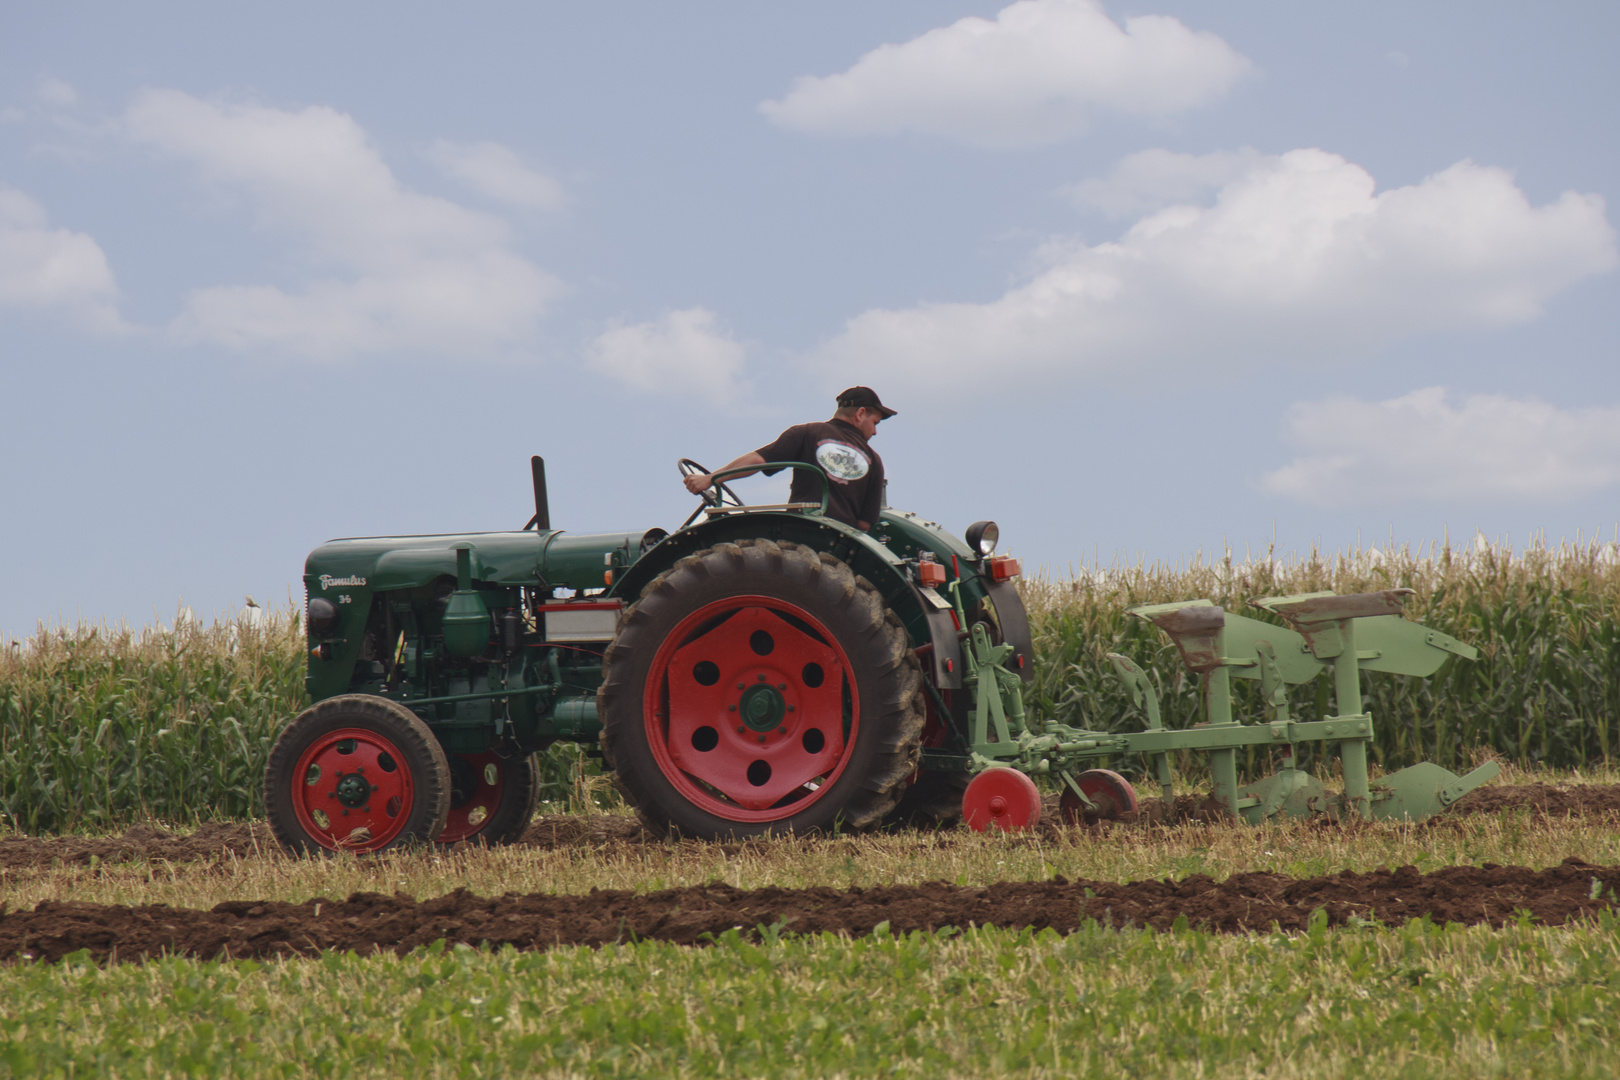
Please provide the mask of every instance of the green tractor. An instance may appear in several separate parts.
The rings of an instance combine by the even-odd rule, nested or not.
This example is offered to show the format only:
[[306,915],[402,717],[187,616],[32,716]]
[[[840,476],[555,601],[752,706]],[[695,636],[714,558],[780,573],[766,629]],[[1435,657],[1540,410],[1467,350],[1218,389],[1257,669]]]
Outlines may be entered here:
[[981,625],[1003,653],[996,662],[1016,679],[1029,677],[1029,629],[1013,579],[1018,561],[995,553],[996,526],[981,521],[962,540],[911,513],[888,509],[868,534],[826,516],[827,478],[820,504],[746,505],[721,481],[681,528],[576,536],[550,527],[543,460],[532,461],[536,510],[518,531],[336,540],[315,549],[306,563],[309,708],[290,723],[272,749],[264,781],[269,822],[291,851],[375,851],[412,841],[505,843],[520,838],[536,807],[536,752],[561,739],[592,745],[648,828],[697,838],[868,828],[896,816],[939,822],[958,817],[970,774],[962,623]]
[[[1166,812],[1174,804],[1170,756],[1190,749],[1208,753],[1212,812],[1254,824],[1278,816],[1415,820],[1440,812],[1497,773],[1491,762],[1462,777],[1427,762],[1372,780],[1368,766],[1374,719],[1361,708],[1364,672],[1426,677],[1473,648],[1401,616],[1408,589],[1254,599],[1261,620],[1198,599],[1134,609],[1168,636],[1202,688],[1205,723],[1178,730],[1162,725],[1154,681],[1127,657],[1111,654],[1116,673],[1143,714],[1139,731],[1080,729],[1025,713],[1032,645],[1014,557],[996,553],[998,527],[981,520],[960,539],[912,513],[885,508],[869,534],[827,517],[828,479],[816,465],[787,462],[722,472],[683,527],[575,537],[550,527],[543,461],[532,460],[536,512],[521,531],[335,540],[312,552],[306,566],[309,695],[315,704],[292,721],[271,750],[264,782],[268,815],[277,838],[292,851],[376,851],[406,843],[505,843],[520,838],[536,807],[536,752],[561,739],[592,745],[651,831],[703,838],[870,829],[888,820],[940,824],[962,817],[973,829],[1027,830],[1039,821],[1044,800],[1034,778],[1047,779],[1067,821],[1137,813],[1135,788],[1105,764],[1138,756],[1156,771]],[[821,502],[745,506],[722,480],[761,467],[807,469],[821,478]],[[1301,742],[1326,743],[1338,753],[1345,789],[1336,795],[1294,761]],[[1335,714],[1295,720],[1287,690],[1331,677]],[[1266,716],[1248,721],[1233,714],[1232,678],[1258,681]],[[1236,760],[1260,747],[1283,766],[1272,776],[1240,784]],[[707,471],[683,459],[683,473]]]

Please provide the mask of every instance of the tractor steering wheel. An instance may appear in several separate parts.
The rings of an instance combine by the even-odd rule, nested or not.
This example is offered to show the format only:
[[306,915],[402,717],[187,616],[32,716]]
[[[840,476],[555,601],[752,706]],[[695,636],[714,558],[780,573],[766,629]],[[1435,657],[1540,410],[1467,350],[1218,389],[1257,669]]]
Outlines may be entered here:
[[[716,482],[699,494],[703,504],[680,526],[683,528],[697,518],[704,508],[725,505],[740,506],[744,505],[739,496],[723,482]],[[678,469],[682,477],[705,474],[711,471],[691,459],[682,458],[678,460]]]

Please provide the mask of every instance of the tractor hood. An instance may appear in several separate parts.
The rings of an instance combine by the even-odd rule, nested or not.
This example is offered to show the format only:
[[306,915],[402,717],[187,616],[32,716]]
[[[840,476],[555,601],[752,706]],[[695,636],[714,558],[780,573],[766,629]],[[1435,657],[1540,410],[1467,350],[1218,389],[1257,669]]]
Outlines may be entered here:
[[572,536],[560,530],[466,533],[335,539],[312,551],[306,562],[305,581],[311,598],[332,592],[360,590],[370,592],[419,587],[456,574],[456,545],[470,546],[473,579],[491,585],[521,586],[552,585],[579,589],[604,587],[604,572],[628,566],[639,557],[644,543],[656,542],[662,530]]

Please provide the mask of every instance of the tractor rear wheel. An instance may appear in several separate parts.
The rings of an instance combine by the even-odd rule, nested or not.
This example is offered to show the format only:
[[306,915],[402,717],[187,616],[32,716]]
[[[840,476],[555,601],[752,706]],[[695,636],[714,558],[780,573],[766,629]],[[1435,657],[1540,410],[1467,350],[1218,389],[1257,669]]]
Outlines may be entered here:
[[426,843],[444,830],[450,802],[450,775],[444,752],[429,728],[411,711],[388,699],[365,695],[346,695],[323,700],[294,718],[271,749],[265,776],[265,799],[269,823],[279,843],[297,855],[340,850],[369,853],[412,843]]
[[441,845],[469,842],[493,846],[515,842],[524,834],[536,808],[539,789],[538,765],[534,754],[506,757],[492,752],[448,755],[451,784],[450,805],[446,826],[435,840]]
[[870,584],[833,556],[788,542],[745,540],[717,545],[682,559],[650,583],[626,613],[606,654],[599,700],[603,751],[618,786],[650,829],[703,838],[873,828],[892,810],[918,763],[924,714],[921,671],[901,623]]

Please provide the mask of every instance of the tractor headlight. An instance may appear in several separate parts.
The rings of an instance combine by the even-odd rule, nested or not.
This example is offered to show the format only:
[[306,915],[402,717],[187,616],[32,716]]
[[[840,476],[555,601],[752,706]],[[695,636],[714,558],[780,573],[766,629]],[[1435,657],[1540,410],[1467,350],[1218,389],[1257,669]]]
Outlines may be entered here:
[[337,607],[329,600],[317,597],[309,601],[307,609],[306,624],[308,634],[312,637],[322,637],[329,636],[337,630],[340,621]]
[[994,551],[999,538],[999,527],[992,521],[978,521],[966,529],[965,538],[969,547],[981,558],[991,555]]

